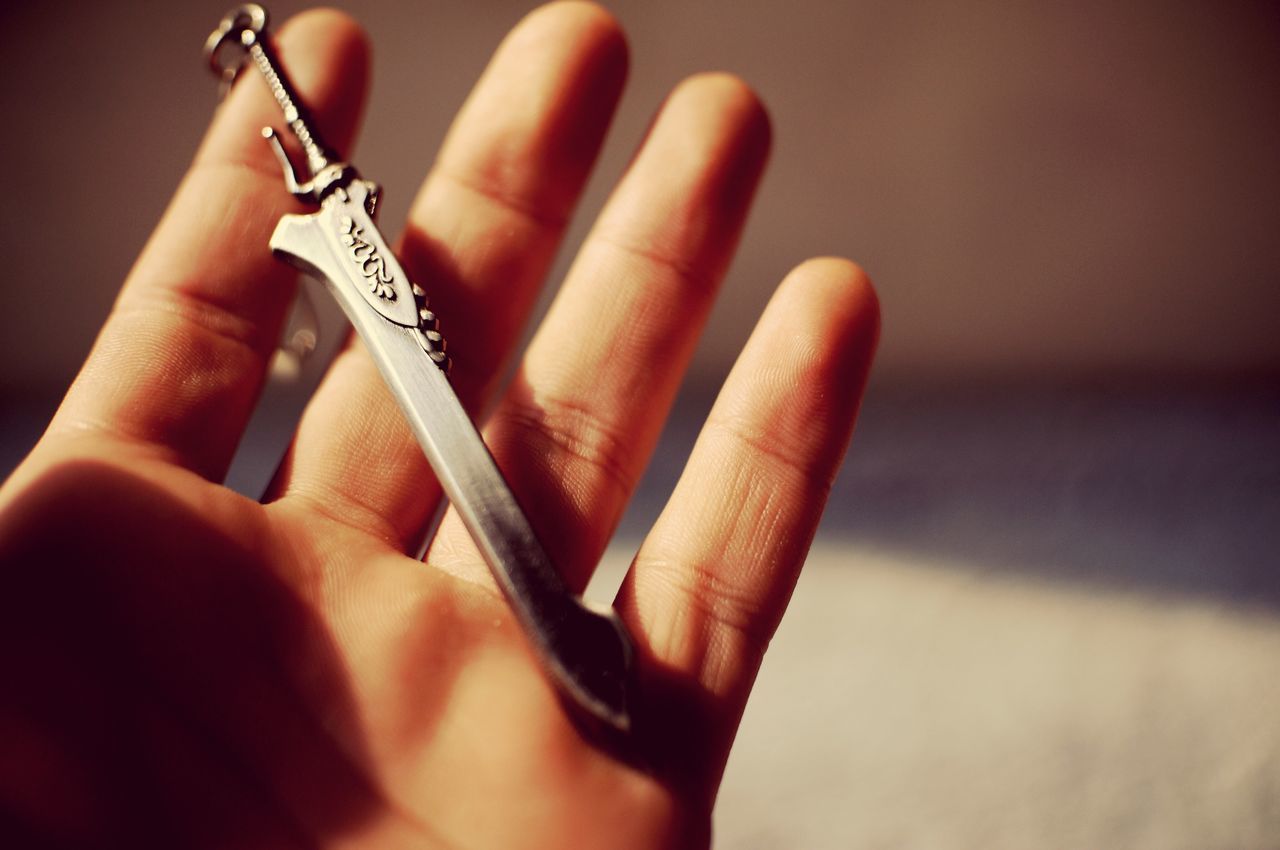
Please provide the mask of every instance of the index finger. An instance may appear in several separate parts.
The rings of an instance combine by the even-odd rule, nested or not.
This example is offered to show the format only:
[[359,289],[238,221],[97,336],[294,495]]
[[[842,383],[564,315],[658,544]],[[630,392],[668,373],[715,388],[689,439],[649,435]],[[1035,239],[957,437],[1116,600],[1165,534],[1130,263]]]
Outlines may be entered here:
[[[299,211],[283,184],[280,168],[260,133],[263,126],[283,126],[284,119],[260,74],[247,67],[218,111],[191,168],[130,275],[88,359],[50,426],[50,438],[89,433],[194,470],[213,480],[222,478],[260,391],[296,282],[295,271],[273,258],[267,241],[282,213]],[[346,151],[354,135],[367,81],[368,49],[359,27],[342,13],[327,10],[307,12],[286,23],[276,41],[281,61],[324,135],[339,151]]]

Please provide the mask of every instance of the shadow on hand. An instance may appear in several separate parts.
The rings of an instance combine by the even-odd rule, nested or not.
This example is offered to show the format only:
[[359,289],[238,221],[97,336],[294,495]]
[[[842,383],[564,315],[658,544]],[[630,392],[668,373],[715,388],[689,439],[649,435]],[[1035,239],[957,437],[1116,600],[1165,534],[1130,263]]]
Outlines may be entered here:
[[73,843],[77,846],[313,846],[326,836],[350,831],[374,815],[383,798],[373,780],[345,666],[324,623],[282,577],[253,529],[222,528],[145,479],[104,463],[82,461],[65,464],[43,478],[10,507],[0,529],[0,649],[5,677],[0,706],[0,819],[34,844]]

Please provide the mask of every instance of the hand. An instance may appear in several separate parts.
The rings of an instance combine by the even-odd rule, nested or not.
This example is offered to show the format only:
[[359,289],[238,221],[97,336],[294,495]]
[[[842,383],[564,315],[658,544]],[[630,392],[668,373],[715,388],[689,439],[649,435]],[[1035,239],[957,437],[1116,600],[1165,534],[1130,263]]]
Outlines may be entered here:
[[[258,75],[244,74],[218,113],[189,173],[132,273],[85,366],[41,441],[0,492],[0,644],[6,676],[0,703],[0,810],[11,831],[43,846],[380,846],[649,848],[706,845],[715,790],[761,656],[785,606],[849,437],[877,335],[877,303],[861,271],[842,259],[805,262],[781,284],[728,379],[667,508],[642,546],[615,604],[637,642],[650,733],[641,741],[647,768],[627,766],[587,743],[568,721],[459,521],[447,514],[422,563],[412,558],[441,494],[415,442],[358,340],[338,356],[307,409],[264,502],[248,501],[220,484],[258,395],[295,285],[292,272],[268,253],[267,239],[280,214],[297,210],[257,129],[280,120]],[[731,76],[699,75],[676,87],[590,234],[508,390],[490,405],[495,379],[529,311],[599,147],[625,78],[626,46],[614,20],[593,5],[560,2],[531,13],[504,42],[461,112],[412,208],[398,252],[410,274],[427,288],[456,355],[454,384],[473,412],[492,408],[484,436],[556,563],[577,590],[586,584],[647,461],[738,237],[770,143],[767,117],[752,91]],[[344,151],[353,137],[366,83],[367,46],[353,23],[335,12],[307,12],[281,31],[279,53],[328,138]]]

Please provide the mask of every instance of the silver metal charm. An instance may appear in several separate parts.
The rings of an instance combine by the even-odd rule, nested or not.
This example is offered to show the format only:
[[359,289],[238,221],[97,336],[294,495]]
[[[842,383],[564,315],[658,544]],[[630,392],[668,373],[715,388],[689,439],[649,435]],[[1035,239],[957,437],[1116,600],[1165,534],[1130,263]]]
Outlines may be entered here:
[[[615,739],[630,732],[632,641],[612,608],[591,606],[570,592],[544,550],[447,379],[449,357],[424,290],[410,281],[374,223],[380,188],[327,148],[279,63],[267,37],[268,14],[262,7],[251,3],[231,11],[204,45],[211,67],[228,88],[247,56],[263,75],[306,159],[308,174],[300,181],[278,133],[269,127],[262,131],[281,164],[286,188],[297,198],[319,207],[313,214],[282,216],[269,242],[273,253],[326,283],[361,337],[398,402],[444,490],[459,513],[553,682],[581,721]],[[224,61],[233,48],[238,52],[233,63]]]

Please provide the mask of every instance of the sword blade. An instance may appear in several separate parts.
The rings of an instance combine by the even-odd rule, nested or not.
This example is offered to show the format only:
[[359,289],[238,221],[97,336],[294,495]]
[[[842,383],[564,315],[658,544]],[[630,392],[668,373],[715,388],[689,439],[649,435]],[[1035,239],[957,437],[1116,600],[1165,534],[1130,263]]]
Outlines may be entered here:
[[412,318],[416,292],[367,211],[368,184],[357,179],[324,200],[319,211],[306,216],[286,215],[280,220],[270,242],[273,253],[325,282],[359,334],[396,399],[447,497],[457,510],[552,681],[591,728],[603,729],[609,737],[626,736],[632,726],[628,705],[632,645],[624,627],[612,608],[592,608],[569,591],[541,544],[442,369],[430,354],[443,359],[443,351],[425,348],[422,328],[400,324],[405,303]]
[[491,455],[457,397],[445,373],[426,357],[410,329],[394,326],[365,308],[356,326],[398,403],[444,490],[463,521],[548,671],[573,702],[596,720],[624,734],[631,727],[627,696],[631,646],[617,615],[612,609],[592,609],[570,592],[543,549]]

